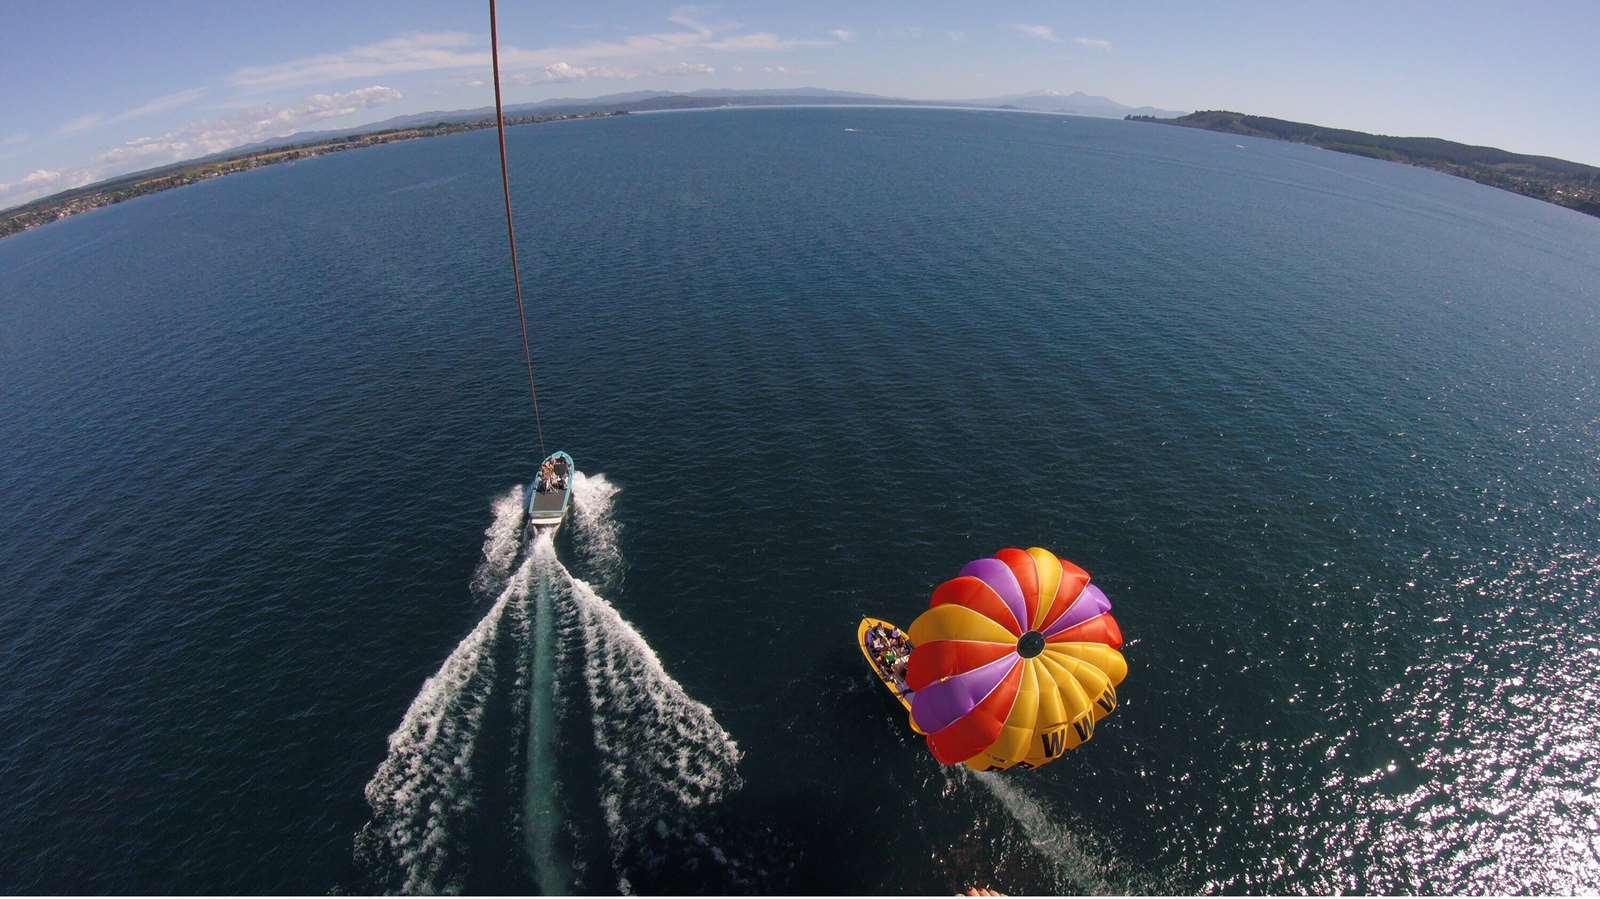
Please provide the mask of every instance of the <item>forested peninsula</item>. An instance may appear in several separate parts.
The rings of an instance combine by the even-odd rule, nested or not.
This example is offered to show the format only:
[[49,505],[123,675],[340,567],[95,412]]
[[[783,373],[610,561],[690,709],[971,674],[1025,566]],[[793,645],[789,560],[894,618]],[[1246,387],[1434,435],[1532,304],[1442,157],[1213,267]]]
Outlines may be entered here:
[[1308,144],[1331,150],[1433,169],[1600,217],[1600,168],[1551,157],[1518,154],[1496,148],[1468,145],[1436,138],[1387,136],[1212,109],[1172,118],[1131,115],[1126,117],[1130,121],[1155,123]]

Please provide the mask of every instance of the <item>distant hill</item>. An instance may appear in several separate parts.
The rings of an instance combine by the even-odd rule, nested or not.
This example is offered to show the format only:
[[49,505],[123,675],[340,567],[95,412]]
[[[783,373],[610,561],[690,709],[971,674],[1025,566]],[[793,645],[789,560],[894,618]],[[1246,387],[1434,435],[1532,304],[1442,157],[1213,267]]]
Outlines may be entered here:
[[1335,151],[1429,168],[1570,208],[1589,215],[1600,216],[1600,168],[1553,157],[1518,154],[1496,148],[1470,145],[1430,137],[1395,137],[1212,109],[1174,118],[1130,115],[1129,120],[1163,124],[1309,144]]

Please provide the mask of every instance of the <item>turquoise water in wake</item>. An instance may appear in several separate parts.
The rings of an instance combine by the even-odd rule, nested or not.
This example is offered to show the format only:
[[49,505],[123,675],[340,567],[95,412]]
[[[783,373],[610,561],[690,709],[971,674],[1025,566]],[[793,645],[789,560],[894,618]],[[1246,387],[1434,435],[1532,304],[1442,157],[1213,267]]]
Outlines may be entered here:
[[[1440,174],[1302,147],[1121,121],[940,110],[786,109],[647,115],[512,129],[510,151],[546,431],[583,469],[575,517],[551,546],[524,542],[515,527],[516,487],[537,462],[506,265],[493,134],[480,132],[355,151],[241,174],[107,208],[0,242],[0,839],[3,892],[658,891],[948,893],[976,882],[1009,892],[1566,892],[1600,885],[1600,221]],[[1042,771],[976,778],[935,764],[860,660],[853,629],[864,613],[907,624],[963,562],[1005,546],[1039,544],[1081,564],[1109,594],[1130,645],[1120,708],[1081,751]]]

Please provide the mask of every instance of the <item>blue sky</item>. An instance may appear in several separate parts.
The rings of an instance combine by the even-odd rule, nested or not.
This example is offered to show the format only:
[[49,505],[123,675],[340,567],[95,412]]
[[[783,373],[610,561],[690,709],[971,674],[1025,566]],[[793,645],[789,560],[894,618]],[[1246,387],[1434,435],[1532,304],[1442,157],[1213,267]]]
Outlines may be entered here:
[[[1527,3],[1214,2],[1201,4],[856,2],[750,3],[686,6],[641,1],[564,3],[500,0],[502,58],[510,102],[635,90],[816,86],[928,99],[970,98],[1045,89],[1105,95],[1127,104],[1177,109],[1224,108],[1385,133],[1435,136],[1600,164],[1600,120],[1593,91],[1600,78],[1600,6],[1593,2]],[[488,105],[486,2],[279,0],[271,3],[121,2],[60,3],[7,0],[0,30],[0,208],[109,176],[298,131],[345,127],[407,113]]]

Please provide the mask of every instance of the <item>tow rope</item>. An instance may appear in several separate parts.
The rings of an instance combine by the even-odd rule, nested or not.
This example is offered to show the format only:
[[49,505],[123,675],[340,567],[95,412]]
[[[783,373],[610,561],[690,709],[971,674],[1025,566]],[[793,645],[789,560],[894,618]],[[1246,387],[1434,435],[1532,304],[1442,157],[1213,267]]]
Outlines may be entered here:
[[499,141],[500,163],[508,239],[511,255],[511,264],[529,388],[535,419],[541,456],[547,455],[543,434],[527,328],[513,220],[509,183],[504,118],[502,105],[495,0],[489,0],[491,43],[496,119]]

